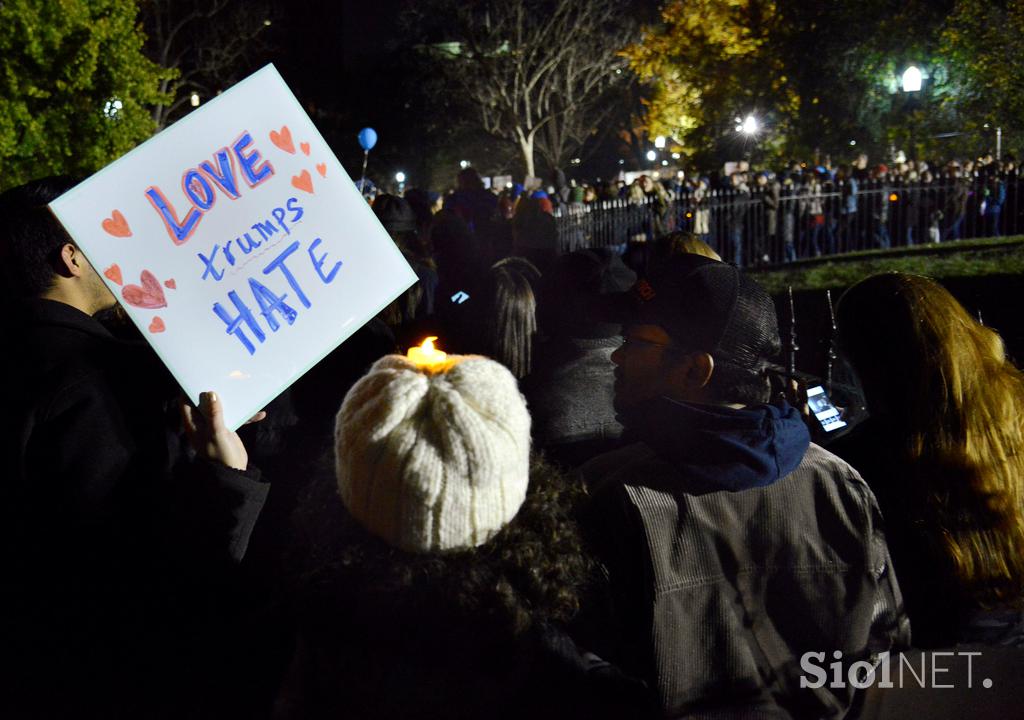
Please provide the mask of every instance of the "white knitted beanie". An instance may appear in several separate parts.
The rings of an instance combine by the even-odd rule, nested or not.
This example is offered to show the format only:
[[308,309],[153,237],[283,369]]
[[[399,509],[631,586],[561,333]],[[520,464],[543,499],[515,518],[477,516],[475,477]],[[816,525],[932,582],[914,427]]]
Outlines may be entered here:
[[335,431],[336,471],[341,498],[352,516],[373,534],[402,549],[414,552],[444,551],[482,546],[513,518],[524,501],[528,484],[530,445],[530,417],[514,376],[504,366],[490,359],[474,356],[449,356],[442,368],[424,369],[401,355],[389,355],[378,361],[349,391],[337,415]]

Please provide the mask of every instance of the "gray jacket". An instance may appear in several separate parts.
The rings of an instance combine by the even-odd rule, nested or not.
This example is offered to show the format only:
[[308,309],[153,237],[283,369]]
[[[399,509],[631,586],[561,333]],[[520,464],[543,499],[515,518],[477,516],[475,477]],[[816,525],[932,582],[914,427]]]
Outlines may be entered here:
[[775,701],[797,717],[839,717],[850,706],[852,689],[801,689],[801,656],[808,652],[826,652],[825,664],[833,661],[833,651],[842,651],[844,665],[909,645],[909,627],[887,549],[879,509],[873,493],[852,467],[799,434],[789,407],[759,406],[738,411],[674,404],[674,409],[645,412],[647,425],[659,428],[659,435],[592,460],[580,469],[593,495],[583,522],[609,577],[608,646],[601,648],[628,670],[648,679],[657,689],[665,712],[673,716],[719,700]]

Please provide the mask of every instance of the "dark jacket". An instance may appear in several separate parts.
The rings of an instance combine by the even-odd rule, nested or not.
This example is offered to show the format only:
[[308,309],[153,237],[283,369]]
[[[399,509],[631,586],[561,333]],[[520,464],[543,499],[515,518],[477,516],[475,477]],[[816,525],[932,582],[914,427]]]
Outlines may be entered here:
[[842,651],[846,658],[863,658],[909,642],[909,632],[889,558],[876,499],[854,469],[812,443],[799,415],[789,406],[762,405],[742,409],[684,404],[663,398],[624,418],[627,430],[644,440],[586,463],[581,470],[594,495],[585,522],[594,546],[608,568],[611,586],[613,649],[599,648],[630,672],[649,679],[658,688],[664,712],[677,714],[716,700],[773,699],[798,717],[840,716],[851,701],[850,690],[815,691],[798,687],[802,653]]
[[544,719],[653,717],[647,689],[598,658],[581,652],[567,634],[556,626],[544,624],[515,636],[484,614],[456,613],[436,604],[430,594],[417,594],[410,605],[378,597],[371,601],[358,597],[358,588],[337,582],[332,589],[321,585],[303,600],[297,650],[276,707],[276,720],[335,718],[358,720],[409,718],[453,720],[483,718],[531,718]]
[[534,372],[524,384],[523,391],[527,398],[533,422],[533,435],[536,443],[548,456],[569,467],[573,467],[614,446],[622,432],[622,426],[616,418],[613,406],[614,384],[614,366],[609,357],[621,344],[621,336],[617,334],[609,337],[564,338],[552,341],[539,355]]
[[[145,344],[116,340],[98,321],[63,303],[39,299],[22,305],[10,327],[2,365],[9,382],[3,419],[2,540],[6,577],[3,607],[5,655],[16,655],[24,676],[4,676],[34,704],[47,700],[78,703],[79,710],[131,706],[153,687],[176,683],[170,669],[187,657],[210,603],[233,564],[242,557],[268,489],[255,472],[241,473],[205,462],[178,464],[177,438],[163,412],[176,387]],[[43,677],[52,693],[32,696],[32,685]]]

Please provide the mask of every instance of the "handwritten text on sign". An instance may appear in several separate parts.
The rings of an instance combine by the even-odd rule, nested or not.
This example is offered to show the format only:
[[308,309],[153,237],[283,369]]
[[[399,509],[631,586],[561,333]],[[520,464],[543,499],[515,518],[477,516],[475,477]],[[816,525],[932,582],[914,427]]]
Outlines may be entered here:
[[57,200],[51,207],[193,400],[209,388],[221,393],[231,426],[235,428],[414,282],[415,276],[274,68],[270,65],[164,131]]

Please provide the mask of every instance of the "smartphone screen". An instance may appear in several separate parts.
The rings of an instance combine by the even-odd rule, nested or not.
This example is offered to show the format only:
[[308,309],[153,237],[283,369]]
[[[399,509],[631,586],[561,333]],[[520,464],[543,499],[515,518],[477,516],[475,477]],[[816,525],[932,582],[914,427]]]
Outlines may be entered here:
[[813,413],[825,432],[831,432],[847,426],[836,407],[832,404],[823,387],[820,385],[808,388],[807,395],[809,410]]

